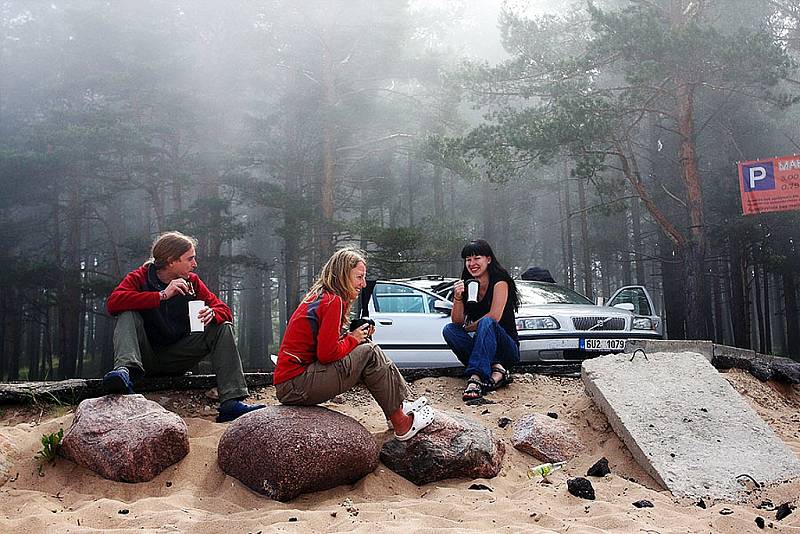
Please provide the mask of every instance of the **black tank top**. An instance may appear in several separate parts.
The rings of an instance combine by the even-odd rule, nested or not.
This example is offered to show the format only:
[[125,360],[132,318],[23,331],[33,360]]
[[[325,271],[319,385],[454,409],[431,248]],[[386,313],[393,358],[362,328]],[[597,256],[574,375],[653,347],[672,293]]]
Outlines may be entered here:
[[[473,322],[488,314],[491,309],[494,288],[495,284],[504,280],[498,279],[490,278],[489,285],[483,298],[476,303],[470,303],[465,300],[465,314],[468,321]],[[506,301],[501,318],[498,322],[515,342],[519,344],[518,336],[516,328],[515,317],[511,295],[510,294]],[[462,296],[466,298],[466,291]]]

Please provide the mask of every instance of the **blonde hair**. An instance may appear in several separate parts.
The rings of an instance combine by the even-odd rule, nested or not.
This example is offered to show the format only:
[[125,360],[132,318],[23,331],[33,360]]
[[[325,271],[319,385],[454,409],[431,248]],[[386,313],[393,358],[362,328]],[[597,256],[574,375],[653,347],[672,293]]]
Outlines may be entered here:
[[197,239],[183,234],[177,231],[170,231],[161,234],[156,238],[152,245],[150,261],[155,264],[156,269],[161,269],[165,267],[172,261],[179,260],[181,256],[193,247],[197,248]]
[[318,296],[320,292],[325,291],[339,296],[345,302],[344,318],[348,316],[352,302],[356,299],[359,291],[353,284],[350,276],[352,271],[360,263],[366,264],[364,252],[352,247],[346,247],[336,251],[322,268],[319,276],[306,295],[303,301],[308,303]]

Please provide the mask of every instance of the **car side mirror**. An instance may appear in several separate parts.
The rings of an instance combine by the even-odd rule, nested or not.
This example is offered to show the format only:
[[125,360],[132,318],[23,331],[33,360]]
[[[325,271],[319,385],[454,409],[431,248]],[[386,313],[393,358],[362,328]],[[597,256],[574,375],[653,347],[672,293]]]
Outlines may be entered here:
[[635,309],[634,303],[624,302],[623,303],[619,303],[614,305],[613,307],[633,312]]
[[453,303],[449,301],[436,300],[433,305],[434,310],[438,312],[443,313],[448,315],[451,314],[453,307]]

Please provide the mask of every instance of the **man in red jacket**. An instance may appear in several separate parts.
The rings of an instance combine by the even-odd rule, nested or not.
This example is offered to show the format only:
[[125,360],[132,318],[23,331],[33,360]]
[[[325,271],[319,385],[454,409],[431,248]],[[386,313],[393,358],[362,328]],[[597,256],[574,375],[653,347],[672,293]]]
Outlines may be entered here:
[[[151,259],[127,275],[107,299],[107,308],[110,314],[117,316],[117,322],[114,332],[114,369],[103,377],[103,386],[106,393],[126,394],[133,393],[133,381],[146,374],[153,376],[174,376],[183,374],[206,356],[210,355],[216,376],[220,402],[218,422],[230,421],[264,405],[250,405],[240,402],[249,395],[232,328],[232,312],[193,272],[197,266],[195,249],[197,240],[177,232],[168,232],[159,236],[153,244]],[[188,302],[192,300],[202,300],[204,305],[197,315],[204,326],[203,332],[191,332]]]

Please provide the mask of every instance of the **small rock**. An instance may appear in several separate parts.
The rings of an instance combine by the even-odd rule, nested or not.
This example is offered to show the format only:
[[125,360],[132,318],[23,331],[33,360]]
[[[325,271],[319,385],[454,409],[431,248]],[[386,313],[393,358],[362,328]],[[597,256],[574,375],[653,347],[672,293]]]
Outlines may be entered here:
[[298,518],[296,517],[291,517],[287,520],[290,522],[297,522],[298,520]]
[[219,400],[219,396],[218,391],[216,387],[213,387],[205,392],[205,397],[206,397],[212,400]]
[[495,404],[495,401],[490,400],[483,397],[478,397],[480,398],[473,399],[465,402],[466,405],[470,406],[474,406],[488,404]]
[[491,412],[487,409],[486,409],[481,412],[481,415],[486,415],[490,413]]
[[611,473],[608,463],[607,458],[603,457],[588,469],[586,475],[596,477],[602,477],[606,475]]
[[166,487],[168,487],[168,488],[172,486],[172,482],[171,481],[167,481],[166,483]]
[[492,488],[486,485],[478,483],[475,483],[470,485],[468,489],[471,490],[483,490],[491,492],[493,492]]
[[761,529],[764,529],[765,527],[765,519],[759,516],[755,518],[755,522],[757,526]]
[[728,508],[721,508],[719,512],[720,515],[730,515],[734,513],[732,509]]
[[118,511],[118,515],[119,514],[125,515],[129,513],[129,510],[127,509],[121,509]]
[[703,499],[700,499],[695,505],[700,508],[702,509],[706,509],[707,507],[707,506]]
[[543,462],[560,462],[569,460],[577,456],[584,448],[577,434],[570,425],[562,421],[550,418],[542,414],[535,413],[523,416],[516,420],[513,427],[512,443],[515,448],[523,452],[530,454]]
[[767,499],[761,502],[757,507],[758,509],[762,509],[770,511],[775,509],[775,507],[771,500]]
[[654,506],[652,502],[648,500],[643,499],[632,503],[634,507],[639,508],[653,508]]
[[558,414],[555,412],[547,412],[547,416],[552,418],[554,419],[558,419]]
[[781,520],[791,514],[794,507],[788,502],[782,504],[777,508],[776,515],[776,520]]
[[498,420],[498,426],[501,428],[505,428],[510,422],[511,424],[511,419],[510,419],[506,417],[503,417]]
[[330,516],[335,518],[336,516],[337,518],[337,513],[338,512],[334,511],[330,513]]
[[595,500],[595,492],[590,481],[581,477],[567,480],[568,492],[577,497],[589,500]]

